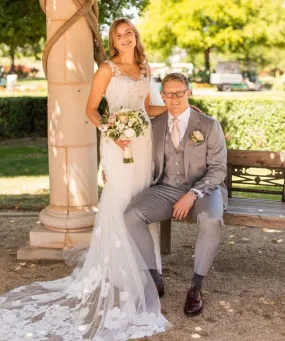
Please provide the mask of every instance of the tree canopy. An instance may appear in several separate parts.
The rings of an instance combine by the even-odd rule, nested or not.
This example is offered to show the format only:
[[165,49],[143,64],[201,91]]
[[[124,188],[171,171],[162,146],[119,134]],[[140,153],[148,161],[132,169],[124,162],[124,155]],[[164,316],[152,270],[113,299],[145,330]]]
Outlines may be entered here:
[[35,54],[39,52],[40,42],[45,35],[45,16],[42,12],[37,0],[22,1],[20,0],[1,0],[0,7],[0,42],[5,45],[6,51],[11,57],[13,62],[16,51],[20,48],[24,49],[28,47],[33,50]]
[[171,0],[152,0],[142,20],[140,29],[145,43],[150,52],[159,50],[164,56],[170,55],[174,45],[187,50],[192,54],[204,52],[204,61],[205,67],[208,71],[210,67],[210,53],[214,50],[221,52],[235,52],[243,55],[245,59],[250,59],[250,54],[254,47],[259,46],[276,46],[285,47],[285,9],[283,6],[283,0],[205,0],[201,1],[193,0],[183,0],[179,1]]
[[[8,54],[12,60],[12,68],[13,70],[15,53],[21,51],[24,55],[28,52],[35,55],[42,51],[43,45],[46,35],[46,22],[45,15],[41,9],[39,2],[39,0],[0,0],[0,48],[4,54]],[[117,17],[125,15],[131,17],[131,10],[126,15],[126,10],[136,9],[139,13],[146,7],[150,0],[101,0],[99,3],[99,23],[101,27],[104,25],[108,25]]]

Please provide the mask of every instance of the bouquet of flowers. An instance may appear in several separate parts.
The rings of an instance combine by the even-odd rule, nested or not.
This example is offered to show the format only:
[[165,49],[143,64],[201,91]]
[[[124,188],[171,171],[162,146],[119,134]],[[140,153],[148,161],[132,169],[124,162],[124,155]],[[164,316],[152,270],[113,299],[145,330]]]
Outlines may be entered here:
[[[129,109],[123,109],[123,108],[118,111],[112,113],[106,112],[102,117],[102,123],[100,127],[101,132],[106,136],[115,140],[119,139],[124,140],[132,140],[132,138],[137,137],[144,134],[146,128],[148,127],[149,123],[146,119],[142,111],[137,111]],[[129,144],[123,152],[123,163],[132,163],[134,162],[131,149],[131,144]]]

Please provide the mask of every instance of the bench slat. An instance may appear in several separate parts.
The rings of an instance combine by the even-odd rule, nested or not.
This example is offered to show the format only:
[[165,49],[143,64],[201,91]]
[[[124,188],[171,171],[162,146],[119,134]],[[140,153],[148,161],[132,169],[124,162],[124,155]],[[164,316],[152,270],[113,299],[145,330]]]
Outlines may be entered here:
[[[244,226],[266,228],[285,229],[285,202],[283,202],[272,200],[248,198],[240,198],[234,197],[229,199],[229,209],[225,211],[224,218],[225,223],[231,225],[239,225]],[[171,219],[170,219],[161,223],[161,252],[164,254],[171,254]],[[189,218],[187,221],[191,222]]]
[[[285,165],[285,152],[281,152],[238,150],[228,150],[228,156],[227,160],[228,166],[228,170],[226,182],[229,194],[229,208],[224,215],[225,224],[251,226],[265,228],[270,228],[285,229],[285,186],[284,181],[280,186],[280,191],[273,191],[274,186],[269,183],[276,179],[283,179],[285,175],[284,171]],[[247,168],[267,168],[272,170],[268,181],[267,177],[263,177],[268,183],[272,189],[258,189],[260,181],[262,182],[262,176],[256,180],[257,188],[243,189],[234,187],[235,183],[247,182],[243,179],[247,176],[255,177],[250,174],[245,172]],[[161,250],[163,254],[170,254],[171,250],[171,219],[161,223]],[[232,197],[232,191],[255,192],[278,194],[282,196],[282,201],[250,198],[242,198]],[[232,180],[235,173],[242,178],[240,182]],[[281,175],[278,171],[281,167]],[[242,167],[241,171],[238,167]],[[275,169],[277,169],[277,174]]]
[[283,152],[260,151],[242,150],[228,150],[227,163],[238,166],[257,167],[275,167],[280,168],[285,167],[285,153]]
[[266,208],[271,208],[284,209],[285,203],[277,200],[273,200],[258,198],[253,198],[235,197],[231,197],[233,198],[229,198],[229,206],[250,206]]

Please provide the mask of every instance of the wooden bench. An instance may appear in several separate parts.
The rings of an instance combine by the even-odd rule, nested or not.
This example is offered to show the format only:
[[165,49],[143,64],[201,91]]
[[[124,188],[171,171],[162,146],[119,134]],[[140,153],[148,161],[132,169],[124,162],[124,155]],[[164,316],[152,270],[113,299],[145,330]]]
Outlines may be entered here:
[[[285,153],[281,153],[264,151],[246,151],[228,150],[228,164],[226,184],[227,184],[229,196],[229,207],[224,216],[224,220],[226,224],[272,228],[285,228]],[[161,242],[161,253],[166,254],[171,254],[171,219],[161,222],[160,236]],[[259,193],[263,194],[265,198],[256,198],[234,197],[233,192],[246,193]],[[265,199],[268,194],[275,196],[277,200],[271,199]]]

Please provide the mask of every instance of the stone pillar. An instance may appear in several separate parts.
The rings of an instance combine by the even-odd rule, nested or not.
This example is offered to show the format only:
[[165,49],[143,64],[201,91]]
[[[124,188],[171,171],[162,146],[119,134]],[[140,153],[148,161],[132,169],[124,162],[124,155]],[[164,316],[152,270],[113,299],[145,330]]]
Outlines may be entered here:
[[[56,43],[52,48],[48,60],[48,138],[50,189],[50,205],[40,212],[41,226],[35,227],[30,233],[30,246],[18,250],[18,259],[35,259],[56,258],[51,249],[59,249],[54,254],[61,255],[58,251],[64,248],[73,246],[77,242],[87,242],[90,236],[90,232],[94,222],[98,198],[97,173],[97,151],[96,128],[86,117],[85,110],[94,71],[93,44],[92,31],[83,17],[69,29]],[[76,7],[71,0],[46,0],[47,40],[51,37],[63,23],[76,12]],[[40,250],[35,248],[45,248]]]

